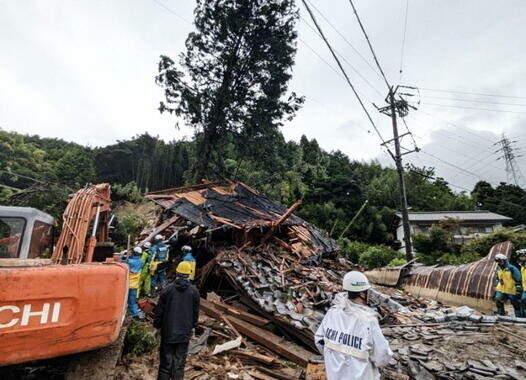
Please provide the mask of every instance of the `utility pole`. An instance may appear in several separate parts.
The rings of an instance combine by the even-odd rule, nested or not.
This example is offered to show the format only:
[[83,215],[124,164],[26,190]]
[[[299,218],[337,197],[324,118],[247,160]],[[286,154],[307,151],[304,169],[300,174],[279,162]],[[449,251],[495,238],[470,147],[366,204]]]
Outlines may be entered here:
[[395,153],[389,152],[394,160],[398,176],[400,192],[399,192],[402,217],[402,221],[404,233],[404,243],[406,258],[408,262],[413,260],[413,256],[411,238],[411,233],[408,212],[407,193],[404,175],[404,170],[402,160],[402,156],[411,152],[420,151],[416,146],[414,150],[407,150],[402,154],[400,141],[403,137],[410,134],[409,132],[399,135],[398,129],[397,116],[405,117],[408,111],[411,106],[402,98],[396,99],[395,96],[399,87],[396,88],[390,87],[386,101],[389,105],[379,109],[379,111],[391,117],[393,132],[393,139],[387,141],[381,145],[386,145],[392,142],[394,143]]

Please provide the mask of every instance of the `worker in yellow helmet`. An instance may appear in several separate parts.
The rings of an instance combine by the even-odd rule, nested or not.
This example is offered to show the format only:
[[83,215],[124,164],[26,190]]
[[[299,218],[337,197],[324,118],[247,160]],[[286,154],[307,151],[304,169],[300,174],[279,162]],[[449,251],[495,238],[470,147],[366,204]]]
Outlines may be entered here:
[[165,287],[161,293],[158,303],[155,310],[154,327],[161,329],[160,362],[158,376],[158,380],[179,380],[184,378],[184,370],[189,342],[193,334],[198,322],[200,298],[197,288],[190,282],[189,277],[192,272],[191,266],[189,262],[183,261],[176,267],[176,278],[174,282]]
[[495,257],[495,261],[497,262],[496,275],[497,275],[496,282],[495,297],[498,315],[506,315],[504,306],[505,300],[509,300],[513,307],[516,317],[521,317],[520,301],[519,301],[522,294],[522,283],[521,272],[514,266],[509,263],[507,256],[499,252]]

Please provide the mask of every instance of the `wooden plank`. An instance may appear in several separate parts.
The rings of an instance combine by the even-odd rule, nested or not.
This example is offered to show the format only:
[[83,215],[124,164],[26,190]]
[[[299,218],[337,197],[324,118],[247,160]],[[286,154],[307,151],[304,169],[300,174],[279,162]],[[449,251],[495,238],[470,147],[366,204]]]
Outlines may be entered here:
[[209,301],[218,309],[228,314],[238,318],[246,321],[257,326],[262,327],[270,323],[270,320],[255,315],[226,304],[213,300]]
[[152,231],[149,235],[138,244],[141,248],[144,244],[144,243],[150,240],[156,235],[163,231],[171,225],[176,222],[179,217],[178,215],[174,215]]
[[276,360],[272,357],[255,352],[249,351],[233,350],[235,351],[231,351],[231,354],[247,359],[263,363],[267,365],[273,364]]
[[[308,351],[266,330],[251,324],[235,317],[229,315],[225,316],[240,333],[248,337],[279,355],[301,366],[306,367],[312,354]],[[210,316],[219,319],[225,314],[221,310],[217,309],[213,304],[204,299],[201,299],[200,309]]]
[[294,211],[296,211],[302,203],[302,201],[298,199],[279,219],[279,220],[274,223],[272,223],[272,225],[270,229],[264,236],[261,242],[265,242],[273,236],[277,228],[278,227],[283,223],[292,215]]

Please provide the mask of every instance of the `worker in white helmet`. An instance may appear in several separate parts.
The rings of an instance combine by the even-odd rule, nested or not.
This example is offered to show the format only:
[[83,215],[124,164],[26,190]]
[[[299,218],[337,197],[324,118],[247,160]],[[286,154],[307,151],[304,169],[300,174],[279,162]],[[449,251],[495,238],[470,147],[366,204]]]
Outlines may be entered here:
[[167,263],[168,259],[169,247],[164,243],[162,235],[159,234],[154,237],[155,243],[150,249],[151,261],[150,265],[151,281],[151,287],[155,290],[159,290],[163,288],[166,284],[166,266],[161,264]]
[[318,349],[323,355],[328,380],[380,380],[378,368],[387,365],[393,354],[380,328],[377,313],[367,306],[368,292],[371,286],[367,278],[363,273],[356,271],[351,271],[344,276],[343,285],[344,292],[337,294],[331,307],[323,319],[315,335],[315,342]]
[[496,273],[496,279],[495,298],[498,315],[505,315],[505,301],[509,300],[513,307],[514,311],[516,317],[521,317],[520,299],[522,294],[522,278],[521,273],[518,268],[508,262],[507,256],[499,252],[495,257],[495,261],[497,262]]

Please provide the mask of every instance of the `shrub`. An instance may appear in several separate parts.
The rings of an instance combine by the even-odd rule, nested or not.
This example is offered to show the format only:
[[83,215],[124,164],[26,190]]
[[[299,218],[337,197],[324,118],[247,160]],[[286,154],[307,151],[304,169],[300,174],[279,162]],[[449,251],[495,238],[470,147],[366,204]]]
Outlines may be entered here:
[[399,257],[392,259],[388,264],[388,266],[390,266],[394,267],[403,265],[407,264],[407,260],[404,258],[400,258]]
[[359,264],[369,269],[371,269],[385,266],[395,259],[403,259],[404,255],[400,252],[396,251],[384,246],[370,246],[365,253],[362,254],[359,259]]
[[367,251],[371,246],[365,243],[360,242],[356,241],[352,241],[347,238],[342,238],[338,240],[338,244],[341,250],[342,255],[350,261],[354,263],[358,263],[361,255]]
[[125,185],[117,184],[112,184],[112,199],[115,201],[120,201],[125,200],[134,203],[139,203],[144,201],[141,191],[137,185],[133,180]]
[[124,349],[125,353],[142,354],[147,353],[152,351],[159,345],[159,341],[154,332],[149,328],[147,324],[135,321],[131,321],[126,334],[125,341]]
[[443,255],[438,259],[438,263],[442,265],[458,265],[465,264],[477,261],[484,257],[474,253],[468,253],[459,255],[457,254],[452,254],[448,253]]
[[514,244],[515,249],[526,248],[526,231],[514,232],[509,229],[504,229],[492,234],[475,239],[470,241],[462,247],[461,252],[463,254],[475,254],[481,257],[487,256],[492,246],[499,243],[510,240]]

